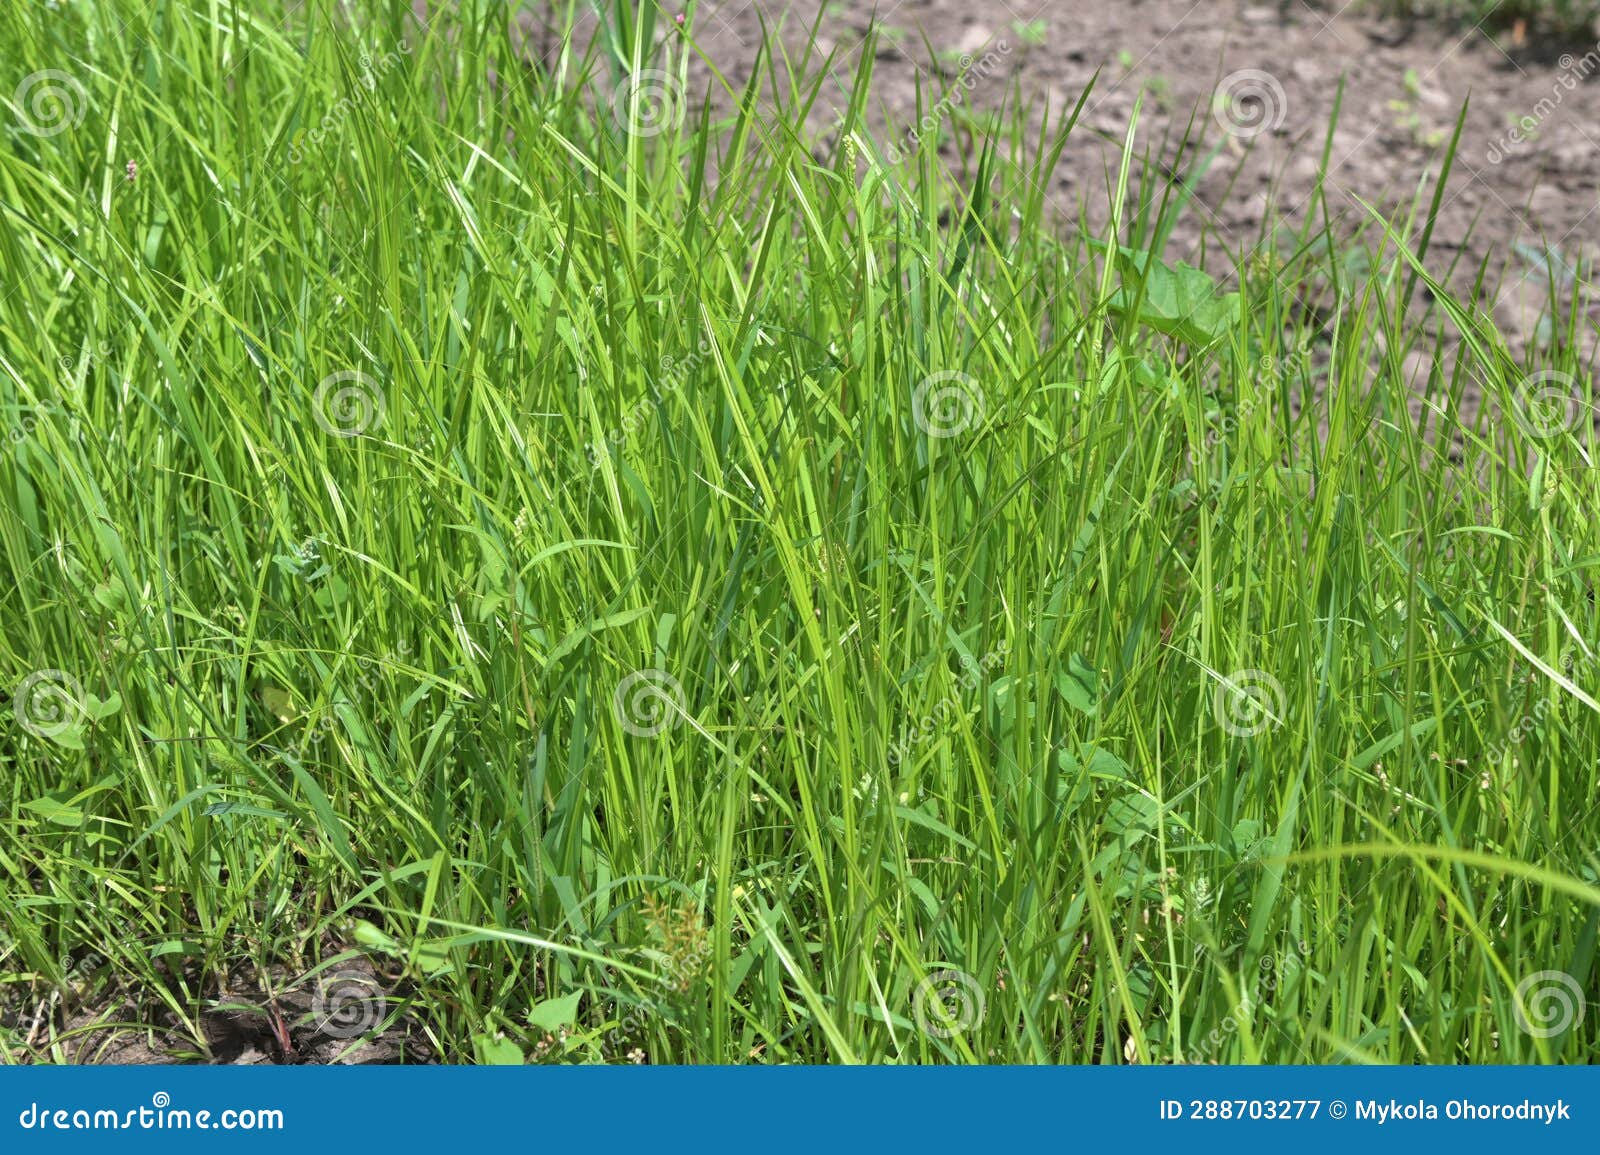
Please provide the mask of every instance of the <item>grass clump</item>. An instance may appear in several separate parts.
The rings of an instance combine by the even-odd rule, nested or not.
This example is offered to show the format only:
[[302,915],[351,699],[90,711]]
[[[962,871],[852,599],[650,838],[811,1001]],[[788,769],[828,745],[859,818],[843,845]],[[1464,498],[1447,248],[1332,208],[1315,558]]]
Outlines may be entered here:
[[[447,1059],[741,1062],[1592,1061],[1598,783],[1595,402],[1577,307],[1527,361],[1433,275],[1426,212],[1383,223],[1358,279],[1325,218],[1305,222],[1192,270],[1165,252],[1188,197],[1129,141],[1108,177],[1109,228],[1077,226],[1044,191],[1078,110],[1012,106],[950,172],[929,137],[891,165],[870,109],[872,51],[837,85],[838,61],[768,45],[748,86],[733,89],[651,5],[615,9],[589,45],[570,37],[538,64],[497,5],[468,6],[424,29],[401,2],[285,21],[276,7],[104,4],[0,13],[1,91],[48,67],[69,100],[56,132],[43,105],[8,106],[0,254],[0,404],[12,433],[0,462],[0,673],[13,698],[0,742],[0,969],[11,993],[96,1008],[115,991],[204,1053],[202,1016],[241,967],[266,991],[363,956],[385,981],[368,1028],[402,1027]],[[62,1059],[75,1041],[67,1019],[5,1039],[14,1056]],[[284,1025],[294,1040],[328,1021],[311,1014]]]

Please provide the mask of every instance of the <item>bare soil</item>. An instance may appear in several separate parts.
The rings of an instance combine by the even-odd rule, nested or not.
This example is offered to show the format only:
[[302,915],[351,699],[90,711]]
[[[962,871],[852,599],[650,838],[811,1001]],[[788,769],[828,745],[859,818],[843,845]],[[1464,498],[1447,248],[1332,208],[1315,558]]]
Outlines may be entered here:
[[[26,996],[14,988],[0,999],[0,1038],[11,1038],[10,1061],[86,1063],[112,1065],[196,1063],[231,1065],[356,1065],[437,1062],[437,1052],[407,1008],[398,983],[364,958],[333,948],[329,956],[344,958],[338,965],[302,976],[277,968],[265,976],[243,965],[220,981],[193,973],[167,983],[171,999],[157,1000],[152,993],[107,989],[90,956],[71,967],[68,991]],[[183,1017],[161,1003],[185,1007]]]
[[[1343,97],[1329,155],[1325,197],[1338,234],[1370,233],[1374,225],[1361,200],[1385,211],[1425,210],[1459,111],[1469,109],[1431,249],[1430,266],[1457,270],[1452,283],[1470,285],[1477,265],[1488,261],[1493,297],[1483,302],[1517,345],[1528,336],[1547,295],[1547,264],[1569,270],[1600,241],[1600,55],[1594,39],[1554,41],[1537,28],[1479,27],[1446,20],[1407,20],[1379,15],[1367,3],[1252,3],[1235,0],[1018,0],[908,0],[876,6],[804,0],[708,0],[699,6],[693,34],[701,48],[735,85],[750,76],[763,21],[797,49],[816,26],[823,53],[836,49],[834,88],[842,105],[870,23],[880,28],[873,87],[883,124],[910,125],[920,81],[926,107],[946,91],[966,60],[973,88],[960,97],[965,109],[997,108],[1015,84],[1022,97],[1065,112],[1094,84],[1084,114],[1046,192],[1063,218],[1103,217],[1108,171],[1114,170],[1136,99],[1144,94],[1136,148],[1187,176],[1213,145],[1221,149],[1199,180],[1197,202],[1172,240],[1176,256],[1193,257],[1204,229],[1236,258],[1258,244],[1270,213],[1292,225],[1323,210],[1310,202],[1342,79]],[[1179,148],[1185,134],[1202,133],[1202,150]],[[822,128],[839,108],[818,110]]]

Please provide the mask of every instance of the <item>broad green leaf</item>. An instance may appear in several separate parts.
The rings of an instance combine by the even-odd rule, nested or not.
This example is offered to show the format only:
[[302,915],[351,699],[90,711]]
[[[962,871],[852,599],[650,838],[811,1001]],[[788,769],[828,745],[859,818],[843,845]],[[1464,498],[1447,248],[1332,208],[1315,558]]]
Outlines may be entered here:
[[354,925],[352,933],[357,944],[384,954],[396,956],[406,953],[404,946],[396,939],[366,920],[358,920]]
[[565,996],[544,1000],[534,1005],[529,1011],[528,1020],[530,1025],[548,1032],[557,1032],[560,1028],[572,1026],[576,1018],[582,991],[575,991]]
[[35,813],[47,821],[57,825],[75,828],[81,826],[84,818],[84,810],[53,798],[47,797],[22,803],[22,807]]
[[514,1042],[501,1036],[492,1036],[485,1034],[476,1034],[472,1038],[475,1060],[478,1065],[490,1065],[503,1066],[524,1065],[524,1057],[520,1049]]
[[1194,345],[1206,346],[1219,339],[1236,324],[1239,314],[1239,293],[1221,294],[1214,280],[1204,271],[1180,262],[1176,267],[1169,266],[1146,253],[1123,250],[1124,287],[1113,296],[1109,306],[1114,312],[1125,313],[1137,303],[1137,321],[1157,331]]
[[1068,704],[1086,715],[1094,716],[1098,708],[1098,673],[1079,655],[1075,653],[1069,657],[1067,669],[1057,674],[1057,689]]

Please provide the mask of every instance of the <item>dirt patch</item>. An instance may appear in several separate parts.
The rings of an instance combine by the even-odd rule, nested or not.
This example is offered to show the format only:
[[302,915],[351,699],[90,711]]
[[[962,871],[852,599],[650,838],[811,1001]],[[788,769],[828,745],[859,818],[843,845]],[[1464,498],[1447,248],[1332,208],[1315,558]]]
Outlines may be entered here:
[[[11,1061],[26,1063],[293,1065],[437,1063],[437,1051],[407,1007],[396,978],[380,973],[366,957],[352,957],[308,975],[275,970],[264,977],[251,967],[238,967],[218,983],[193,975],[167,985],[170,998],[156,1000],[150,991],[128,989],[97,972],[91,956],[76,961],[69,972],[69,989],[23,997],[13,994],[0,1012],[0,1028],[13,1039]],[[204,997],[184,996],[183,989],[209,988]]]
[[1292,226],[1323,215],[1313,198],[1321,156],[1345,81],[1330,149],[1324,199],[1337,236],[1375,235],[1363,201],[1390,213],[1423,215],[1458,113],[1470,97],[1469,111],[1432,244],[1430,264],[1469,288],[1481,262],[1491,270],[1483,302],[1516,345],[1531,338],[1551,280],[1570,285],[1600,233],[1600,51],[1592,40],[1555,43],[1536,35],[1447,21],[1408,21],[1364,15],[1361,3],[1315,8],[1299,0],[1266,4],[1173,0],[1009,5],[998,0],[909,0],[873,8],[811,0],[701,3],[693,32],[700,47],[735,86],[750,77],[765,22],[797,51],[815,26],[822,54],[839,51],[815,125],[824,131],[845,101],[866,31],[876,18],[880,32],[872,91],[880,123],[903,126],[892,142],[914,149],[902,128],[915,121],[917,84],[927,108],[958,86],[960,110],[997,108],[1007,97],[1066,111],[1092,82],[1095,90],[1045,194],[1061,217],[1104,221],[1108,170],[1114,170],[1136,99],[1144,97],[1136,148],[1175,176],[1196,180],[1197,196],[1172,238],[1171,254],[1193,260],[1205,244],[1207,265],[1227,265],[1258,245],[1272,213]]

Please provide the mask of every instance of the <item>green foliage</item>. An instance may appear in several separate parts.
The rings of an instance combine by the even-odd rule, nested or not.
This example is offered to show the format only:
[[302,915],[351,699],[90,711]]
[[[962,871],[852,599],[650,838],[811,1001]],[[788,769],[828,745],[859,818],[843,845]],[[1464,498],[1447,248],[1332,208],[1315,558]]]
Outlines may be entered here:
[[[702,74],[686,27],[617,4],[601,37],[524,68],[502,5],[467,5],[421,30],[400,0],[334,18],[304,6],[103,3],[0,11],[0,93],[51,67],[77,101],[59,132],[24,131],[21,104],[6,107],[0,224],[0,683],[12,694],[0,740],[0,990],[51,989],[206,1042],[199,1017],[242,970],[266,990],[360,954],[387,980],[384,1016],[459,1061],[1594,1061],[1600,1015],[1545,1034],[1525,1030],[1528,977],[1558,971],[1593,991],[1600,773],[1595,436],[1592,382],[1584,301],[1550,315],[1549,340],[1525,363],[1447,280],[1426,248],[1432,221],[1398,216],[1339,249],[1318,216],[1234,253],[1207,236],[1206,273],[1165,252],[1185,196],[1127,146],[1110,177],[1112,228],[1091,233],[1044,191],[1073,119],[974,121],[974,153],[946,172],[929,140],[888,164],[866,51],[837,123],[815,127],[829,63],[770,51],[745,90]],[[10,1034],[13,1054],[60,1060],[66,1046]]]

